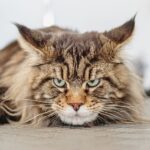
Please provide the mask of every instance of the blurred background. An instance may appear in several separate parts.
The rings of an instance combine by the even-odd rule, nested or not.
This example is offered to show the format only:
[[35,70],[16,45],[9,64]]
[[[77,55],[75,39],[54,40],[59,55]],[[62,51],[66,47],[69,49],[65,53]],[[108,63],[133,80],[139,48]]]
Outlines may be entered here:
[[25,25],[32,28],[38,28],[55,24],[60,26],[69,28],[76,29],[82,32],[87,31],[96,30],[101,32],[112,28],[120,25],[131,18],[137,13],[136,22],[136,28],[134,36],[132,42],[124,49],[126,49],[130,59],[135,65],[138,69],[139,73],[144,77],[144,85],[145,89],[150,90],[150,41],[149,37],[150,33],[150,0],[0,0],[0,49],[16,38],[18,34],[16,29],[12,23],[13,22],[17,22]]

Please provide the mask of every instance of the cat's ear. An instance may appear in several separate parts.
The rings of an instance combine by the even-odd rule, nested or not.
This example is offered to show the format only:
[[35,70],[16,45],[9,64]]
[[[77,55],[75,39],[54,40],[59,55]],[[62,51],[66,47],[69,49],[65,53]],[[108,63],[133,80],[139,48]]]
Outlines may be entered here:
[[122,25],[109,31],[104,32],[104,35],[111,40],[117,44],[121,45],[129,39],[132,35],[134,30],[135,24],[135,17],[137,16],[134,16],[134,17],[130,19],[130,20],[126,22]]
[[104,44],[101,50],[103,51],[103,55],[104,55],[106,60],[113,62],[120,63],[120,60],[121,62],[123,56],[122,55],[121,51],[120,50],[121,47],[125,45],[124,44],[128,42],[131,37],[132,37],[135,25],[135,17],[133,17],[133,18],[126,22],[124,24],[109,31],[105,31],[103,34],[105,38],[102,39],[105,39],[103,43],[104,43]]
[[20,33],[21,37],[19,38],[19,42],[22,48],[29,52],[30,53],[34,53],[39,54],[45,56],[43,55],[47,55],[51,54],[51,51],[47,49],[47,45],[48,41],[51,37],[51,35],[49,34],[47,34],[39,30],[33,30],[25,26],[15,23],[15,24],[17,27]]

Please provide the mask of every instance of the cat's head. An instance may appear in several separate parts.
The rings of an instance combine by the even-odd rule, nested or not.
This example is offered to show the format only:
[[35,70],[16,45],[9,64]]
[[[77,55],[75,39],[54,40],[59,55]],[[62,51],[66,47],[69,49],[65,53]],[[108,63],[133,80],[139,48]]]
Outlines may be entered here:
[[58,117],[64,123],[75,125],[81,125],[92,122],[100,122],[105,123],[111,121],[117,122],[118,121],[128,121],[133,119],[131,114],[133,113],[131,108],[133,107],[131,98],[132,94],[130,90],[132,82],[132,78],[129,71],[124,62],[123,56],[121,54],[121,48],[132,35],[133,33],[135,22],[133,18],[119,27],[113,29],[102,33],[94,32],[80,33],[72,31],[60,29],[61,28],[54,27],[44,30],[33,30],[21,25],[17,25],[21,35],[20,44],[34,61],[32,68],[33,75],[31,83],[31,95],[30,99],[41,102],[39,106],[42,104],[42,109],[48,112],[47,115],[50,118],[54,115]]

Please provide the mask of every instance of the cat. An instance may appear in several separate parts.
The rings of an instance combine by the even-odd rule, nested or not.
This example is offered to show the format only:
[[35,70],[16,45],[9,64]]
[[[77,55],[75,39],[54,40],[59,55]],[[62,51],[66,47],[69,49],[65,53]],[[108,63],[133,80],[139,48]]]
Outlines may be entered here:
[[135,17],[124,23],[124,24],[109,31],[101,32],[91,32],[81,33],[68,29],[64,29],[56,26],[52,26],[47,28],[34,30],[20,24],[16,24],[20,34],[20,38],[9,45],[0,52],[0,84],[1,116],[9,121],[12,118],[16,116],[18,123],[34,125],[35,126],[53,126],[62,125],[85,126],[92,126],[113,123],[118,123],[137,122],[141,120],[141,111],[144,100],[144,94],[140,79],[129,66],[124,57],[122,47],[131,39],[135,25]]

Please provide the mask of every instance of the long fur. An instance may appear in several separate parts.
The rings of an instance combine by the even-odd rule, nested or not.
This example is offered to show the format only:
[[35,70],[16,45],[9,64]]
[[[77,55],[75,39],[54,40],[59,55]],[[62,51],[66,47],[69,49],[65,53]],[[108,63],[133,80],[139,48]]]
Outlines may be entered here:
[[[97,112],[97,117],[93,120],[85,122],[84,125],[88,124],[97,125],[105,123],[132,122],[141,121],[141,111],[143,104],[144,95],[140,80],[126,64],[124,58],[120,52],[121,51],[120,47],[131,37],[134,27],[134,19],[131,20],[119,27],[103,33],[93,32],[85,33],[81,34],[75,31],[64,29],[57,27],[51,27],[46,29],[32,30],[24,26],[17,24],[21,35],[19,39],[19,43],[16,41],[11,44],[0,52],[0,64],[1,68],[0,73],[1,76],[0,81],[0,85],[2,89],[6,89],[1,94],[1,102],[9,100],[9,109],[2,109],[1,116],[7,115],[12,116],[17,112],[16,117],[20,116],[19,123],[27,123],[38,126],[45,126],[61,124],[67,124],[61,120],[59,109],[64,112],[68,103],[73,99],[75,91],[68,90],[64,93],[52,85],[51,81],[47,80],[48,76],[61,78],[62,77],[72,85],[72,89],[75,87],[81,87],[81,82],[93,79],[94,78],[101,78],[102,82],[96,89],[89,89],[89,91],[76,91],[79,93],[77,99],[81,99],[86,101],[85,106],[93,112]],[[80,98],[82,94],[84,98]],[[1,106],[1,108],[5,108],[5,106]],[[73,122],[69,124],[74,124],[74,120]],[[9,114],[7,112],[11,110]],[[82,120],[79,121],[81,124]]]

